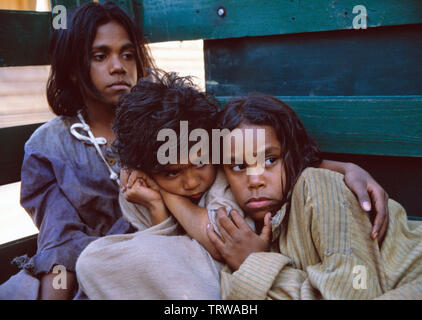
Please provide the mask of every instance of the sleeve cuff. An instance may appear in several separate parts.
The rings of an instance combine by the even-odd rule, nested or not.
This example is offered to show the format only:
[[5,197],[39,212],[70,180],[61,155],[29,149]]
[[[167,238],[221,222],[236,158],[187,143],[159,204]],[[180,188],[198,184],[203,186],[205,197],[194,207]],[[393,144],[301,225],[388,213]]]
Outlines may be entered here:
[[275,279],[281,270],[286,266],[290,264],[290,259],[282,254],[276,253],[261,252],[251,254],[243,263],[237,271],[231,274],[228,272],[227,268],[223,269],[222,272],[221,279],[222,295],[224,299],[235,300],[264,300],[267,296],[268,291],[271,289]]

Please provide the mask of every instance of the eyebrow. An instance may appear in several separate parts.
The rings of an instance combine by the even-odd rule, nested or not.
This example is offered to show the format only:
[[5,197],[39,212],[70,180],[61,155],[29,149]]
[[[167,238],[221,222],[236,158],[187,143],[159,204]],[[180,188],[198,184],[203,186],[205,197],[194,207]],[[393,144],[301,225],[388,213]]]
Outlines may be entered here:
[[[270,154],[276,154],[280,155],[280,149],[278,147],[270,146],[265,149],[265,154],[266,156]],[[236,157],[232,155],[230,159],[231,163],[235,163]],[[242,163],[243,165],[243,162]]]
[[[99,46],[94,46],[92,47],[92,51],[102,51],[106,52],[110,51],[110,46],[106,45],[97,45]],[[133,43],[129,42],[127,43],[126,43],[121,47],[120,52],[124,51],[128,49],[134,49],[135,47]]]
[[173,168],[167,165],[167,166],[162,167],[160,170],[162,172],[166,172],[179,171],[183,169],[182,167],[178,167],[174,168],[173,166]]

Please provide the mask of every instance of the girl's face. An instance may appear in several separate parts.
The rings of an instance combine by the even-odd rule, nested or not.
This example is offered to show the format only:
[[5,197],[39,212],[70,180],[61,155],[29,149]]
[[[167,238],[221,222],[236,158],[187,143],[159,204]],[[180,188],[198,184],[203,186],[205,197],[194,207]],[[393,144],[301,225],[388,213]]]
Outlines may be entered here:
[[[238,127],[246,138],[245,129],[254,131],[253,151],[255,158],[258,152],[265,152],[265,163],[264,172],[259,175],[248,175],[246,171],[248,167],[255,167],[257,164],[247,164],[245,158],[245,154],[242,155],[243,160],[243,164],[235,164],[233,160],[232,164],[224,165],[224,170],[232,191],[237,202],[244,212],[255,221],[262,221],[266,213],[270,212],[274,215],[280,208],[282,204],[283,186],[285,179],[285,172],[281,155],[281,146],[273,127],[256,125],[242,124]],[[257,129],[265,129],[265,146],[257,146]],[[232,143],[231,158],[235,160],[235,145],[233,140]],[[253,143],[244,139],[243,154],[245,149],[246,143]]]
[[134,45],[131,41],[125,29],[118,22],[112,21],[108,23],[100,26],[97,30],[96,36],[92,44],[90,72],[91,79],[94,85],[103,97],[107,104],[116,105],[120,96],[124,93],[127,93],[137,83],[137,70]]
[[188,197],[193,202],[197,203],[202,196],[212,185],[216,177],[216,167],[211,164],[200,165],[198,166],[190,163],[188,164],[181,164],[169,165],[165,167],[157,173],[153,173],[152,177],[159,186],[168,192],[182,196]]

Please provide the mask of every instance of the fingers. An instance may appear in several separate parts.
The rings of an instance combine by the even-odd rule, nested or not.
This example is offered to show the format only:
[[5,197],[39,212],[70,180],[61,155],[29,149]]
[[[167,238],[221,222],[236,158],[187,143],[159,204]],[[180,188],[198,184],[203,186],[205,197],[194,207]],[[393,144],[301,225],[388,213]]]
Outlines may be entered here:
[[145,183],[140,180],[136,180],[133,186],[129,188],[125,188],[125,190],[123,193],[123,194],[126,199],[127,200],[132,202],[138,198],[137,195],[142,194],[143,191],[145,187]]
[[265,215],[264,220],[264,225],[262,230],[260,236],[261,239],[267,242],[271,241],[272,230],[271,219],[271,213],[269,212]]
[[[237,228],[236,226],[227,215],[225,211],[221,208],[216,212],[217,222],[220,232],[223,236],[226,239],[228,239],[232,237],[230,235],[236,232]],[[228,238],[227,238],[225,234],[228,234],[226,235],[230,237]]]
[[220,237],[216,234],[212,225],[208,223],[207,228],[207,234],[211,242],[216,248],[220,253],[224,250],[225,246],[224,242],[220,239]]
[[138,179],[144,181],[144,182],[143,186],[148,187],[150,187],[158,191],[158,186],[148,175],[143,172],[139,170],[132,170],[125,169],[121,170],[121,184],[122,190],[126,190],[128,188],[132,188],[135,183]]
[[230,211],[230,215],[232,218],[237,227],[242,230],[250,230],[252,231],[251,227],[247,224],[243,217],[235,210],[234,209]]
[[388,228],[389,215],[388,206],[388,194],[380,187],[371,192],[374,198],[376,214],[371,236],[372,239],[379,239],[377,240],[383,239]]
[[143,174],[143,179],[145,180],[146,184],[146,186],[154,190],[159,191],[161,189],[155,181],[146,174]]
[[133,185],[139,177],[139,172],[138,172],[134,170],[132,170],[129,175],[128,181],[126,185],[126,188],[132,188]]
[[126,190],[127,181],[129,176],[129,171],[126,169],[121,169],[120,174],[120,186],[122,190],[122,192],[125,192]]
[[374,187],[376,188],[370,187],[370,191],[375,205],[375,211],[376,217],[375,215],[374,225],[372,229],[371,236],[372,239],[382,239],[387,231],[389,218],[388,205],[388,195],[378,184]]
[[382,226],[378,236],[377,239],[379,244],[381,244],[383,240],[384,239],[388,229],[389,220],[387,218],[384,222],[383,226]]
[[367,189],[367,184],[362,182],[356,182],[350,185],[351,189],[355,194],[356,195],[362,209],[367,212],[371,211],[372,206],[371,203],[371,199]]

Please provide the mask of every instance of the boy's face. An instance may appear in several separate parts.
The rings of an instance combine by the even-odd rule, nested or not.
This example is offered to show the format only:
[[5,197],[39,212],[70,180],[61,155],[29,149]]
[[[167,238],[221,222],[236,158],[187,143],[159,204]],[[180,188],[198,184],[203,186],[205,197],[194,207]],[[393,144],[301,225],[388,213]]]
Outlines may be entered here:
[[167,191],[167,192],[190,198],[192,202],[197,203],[204,193],[210,188],[214,181],[216,176],[216,168],[211,164],[207,164],[199,166],[190,163],[188,164],[182,164],[168,165],[158,172],[151,174],[152,177],[160,187]]
[[135,49],[133,44],[130,40],[126,30],[118,23],[113,21],[106,24],[102,25],[97,29],[97,33],[92,45],[90,72],[91,79],[94,85],[103,97],[105,103],[109,104],[116,105],[120,96],[124,93],[127,93],[137,83],[137,71],[135,55]]
[[[254,134],[253,149],[254,157],[258,153],[256,152],[265,150],[265,165],[264,172],[259,175],[246,175],[246,168],[256,166],[256,164],[251,165],[247,164],[243,153],[243,164],[235,164],[233,160],[231,164],[223,166],[224,170],[232,191],[237,202],[244,212],[255,221],[259,221],[263,220],[266,213],[270,212],[274,215],[280,208],[282,204],[281,201],[283,193],[283,188],[282,181],[285,181],[285,173],[281,156],[281,147],[275,131],[272,126],[246,125],[242,124],[238,127],[246,138],[245,129],[252,130]],[[265,148],[261,147],[257,148],[257,129],[265,129]],[[232,145],[231,158],[235,160],[235,151],[234,142]],[[245,140],[243,150],[245,150]]]

